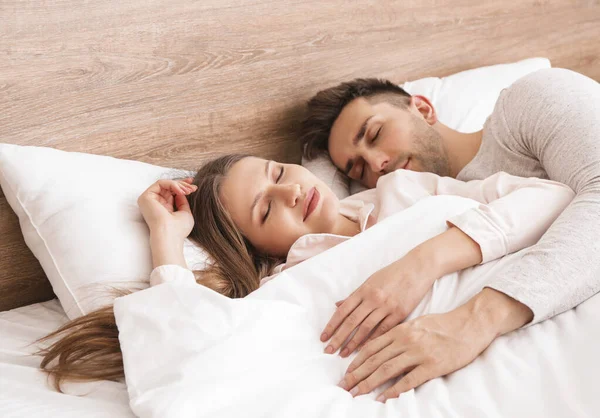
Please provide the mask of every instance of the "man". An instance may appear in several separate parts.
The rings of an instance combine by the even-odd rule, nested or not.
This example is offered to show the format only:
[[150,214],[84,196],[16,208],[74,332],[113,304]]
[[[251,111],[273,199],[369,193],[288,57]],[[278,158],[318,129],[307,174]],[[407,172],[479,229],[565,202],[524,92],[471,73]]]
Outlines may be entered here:
[[[587,77],[565,69],[545,69],[524,77],[502,92],[482,131],[468,134],[458,132],[438,122],[434,107],[426,97],[411,95],[387,80],[358,79],[320,92],[310,100],[302,136],[308,158],[320,151],[327,151],[334,164],[349,176],[372,188],[380,176],[397,169],[431,172],[465,181],[485,178],[499,171],[519,176],[545,178],[565,183],[577,193],[575,199],[536,245],[524,250],[519,260],[502,270],[489,285],[464,305],[446,314],[425,316],[401,323],[420,301],[388,290],[394,286],[375,285],[369,279],[343,302],[338,302],[338,308],[323,332],[322,341],[331,340],[325,352],[334,353],[354,330],[358,331],[340,352],[344,358],[364,343],[339,385],[355,396],[369,392],[392,378],[406,374],[381,395],[378,400],[395,397],[431,379],[448,374],[472,362],[495,338],[525,325],[531,325],[572,308],[600,290],[600,85]],[[368,317],[385,318],[374,324]]]

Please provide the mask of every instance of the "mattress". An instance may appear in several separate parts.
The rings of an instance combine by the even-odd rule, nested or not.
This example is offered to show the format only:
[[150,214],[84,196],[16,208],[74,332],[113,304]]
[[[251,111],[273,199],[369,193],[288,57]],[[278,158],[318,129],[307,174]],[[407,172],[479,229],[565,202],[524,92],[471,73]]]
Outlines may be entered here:
[[106,417],[117,418],[134,416],[128,404],[129,400],[125,384],[116,382],[106,381],[91,383],[72,383],[64,385],[65,394],[59,393],[51,386],[46,374],[39,370],[40,357],[31,355],[36,349],[32,342],[54,330],[69,320],[57,299],[50,301],[31,305],[0,313],[0,418],[21,417]]

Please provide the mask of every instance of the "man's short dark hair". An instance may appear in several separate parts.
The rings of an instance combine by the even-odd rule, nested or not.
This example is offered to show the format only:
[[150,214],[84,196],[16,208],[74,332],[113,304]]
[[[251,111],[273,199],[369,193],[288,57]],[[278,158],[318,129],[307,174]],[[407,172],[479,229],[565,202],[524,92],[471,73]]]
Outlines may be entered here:
[[360,97],[371,98],[375,96],[382,96],[389,103],[402,107],[408,107],[411,95],[397,85],[385,79],[369,78],[360,78],[331,87],[320,91],[308,101],[306,114],[301,127],[301,138],[304,155],[309,159],[314,158],[320,151],[328,151],[328,140],[332,126],[345,106],[353,100]]

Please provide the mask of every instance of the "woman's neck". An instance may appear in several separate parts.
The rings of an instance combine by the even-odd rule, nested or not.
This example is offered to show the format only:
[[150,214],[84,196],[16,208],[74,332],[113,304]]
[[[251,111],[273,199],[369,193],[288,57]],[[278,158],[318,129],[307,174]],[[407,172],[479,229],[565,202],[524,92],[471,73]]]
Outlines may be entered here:
[[351,237],[357,235],[360,231],[360,227],[359,223],[351,220],[340,214],[338,214],[338,218],[332,232],[333,234]]

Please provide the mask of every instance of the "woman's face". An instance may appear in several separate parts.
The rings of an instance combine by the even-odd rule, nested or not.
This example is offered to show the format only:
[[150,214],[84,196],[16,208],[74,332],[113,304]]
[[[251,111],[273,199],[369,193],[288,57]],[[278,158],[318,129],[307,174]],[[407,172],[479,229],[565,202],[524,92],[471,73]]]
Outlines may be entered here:
[[236,225],[247,239],[260,251],[269,255],[285,257],[294,242],[303,235],[314,233],[332,233],[339,218],[339,201],[330,188],[305,168],[294,164],[283,164],[252,157],[247,157],[235,163],[229,171],[222,184],[220,198]]

